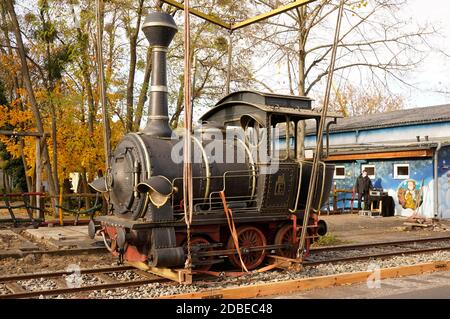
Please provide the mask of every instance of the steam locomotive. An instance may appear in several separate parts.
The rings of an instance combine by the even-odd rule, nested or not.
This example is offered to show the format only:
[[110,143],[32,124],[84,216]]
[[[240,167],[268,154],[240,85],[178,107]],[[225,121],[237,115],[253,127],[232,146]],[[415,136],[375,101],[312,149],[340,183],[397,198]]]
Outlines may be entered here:
[[[142,131],[126,134],[118,144],[111,158],[111,165],[104,177],[95,180],[91,185],[95,190],[104,194],[108,203],[108,215],[96,217],[89,225],[89,233],[92,238],[97,234],[101,234],[108,249],[121,259],[136,265],[158,267],[175,267],[184,265],[187,257],[187,242],[190,241],[190,254],[193,269],[208,270],[213,265],[228,261],[235,266],[254,269],[261,265],[269,253],[287,257],[295,256],[299,243],[296,238],[301,228],[313,162],[301,160],[299,146],[302,138],[299,129],[299,121],[316,120],[316,128],[322,114],[312,110],[310,98],[248,91],[239,91],[224,97],[200,119],[203,124],[192,136],[193,215],[188,235],[184,211],[183,182],[183,140],[170,129],[168,122],[168,96],[166,66],[166,56],[169,45],[177,31],[177,27],[171,15],[153,11],[146,18],[142,28],[152,48],[152,72],[150,92],[150,109],[146,127]],[[309,215],[305,249],[319,236],[326,234],[326,224],[318,218],[319,209],[328,201],[335,166],[321,162],[318,180],[313,199],[313,213]]]

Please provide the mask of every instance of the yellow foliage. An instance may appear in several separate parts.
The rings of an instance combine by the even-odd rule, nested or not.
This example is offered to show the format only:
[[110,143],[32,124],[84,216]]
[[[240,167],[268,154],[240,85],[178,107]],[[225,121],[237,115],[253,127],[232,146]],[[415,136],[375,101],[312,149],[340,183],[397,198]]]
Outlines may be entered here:
[[[87,123],[83,122],[82,110],[79,96],[74,92],[63,94],[57,85],[51,96],[43,89],[35,90],[36,99],[41,106],[48,106],[50,102],[56,108],[57,120],[57,146],[59,182],[68,177],[70,172],[87,172],[89,177],[93,177],[99,168],[105,173],[105,164],[103,134],[103,124],[97,119],[94,124],[93,135],[89,134]],[[22,111],[19,107],[20,100],[15,100],[9,107],[0,105],[0,127],[8,125],[17,131],[36,131],[32,113],[28,105],[25,105],[26,109]],[[28,165],[26,173],[30,176],[34,173],[36,142],[34,137],[24,137],[24,152]],[[4,143],[8,152],[15,158],[20,158],[21,154],[17,138],[13,137],[0,136],[0,142]],[[111,144],[115,146],[123,134],[123,126],[118,122],[111,122]],[[46,108],[41,107],[41,113],[45,132],[51,133],[51,112]],[[53,148],[52,137],[46,138],[51,160],[53,160]]]

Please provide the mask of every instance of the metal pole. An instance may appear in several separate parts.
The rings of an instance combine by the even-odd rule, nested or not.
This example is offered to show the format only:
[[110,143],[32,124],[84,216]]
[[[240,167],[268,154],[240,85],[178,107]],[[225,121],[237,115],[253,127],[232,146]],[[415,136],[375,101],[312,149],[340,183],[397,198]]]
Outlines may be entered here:
[[[306,229],[308,224],[309,216],[315,191],[319,166],[319,162],[322,148],[323,138],[323,134],[327,113],[329,101],[331,87],[335,65],[337,48],[339,40],[339,36],[343,11],[343,8],[345,0],[340,0],[339,8],[336,26],[334,41],[332,50],[331,61],[329,68],[328,76],[323,107],[318,130],[316,147],[313,159],[313,163],[310,181],[309,184],[308,193],[303,222],[299,246],[297,253],[297,258],[303,258],[306,233]],[[326,168],[325,166],[323,174],[325,174]]]
[[111,150],[110,137],[111,135],[109,121],[109,113],[107,107],[106,90],[104,76],[103,56],[102,49],[103,23],[103,11],[104,7],[103,0],[96,0],[97,9],[96,12],[97,49],[98,75],[99,87],[100,103],[102,107],[102,117],[104,125],[103,133],[104,139],[105,162],[107,175],[110,165],[110,158]]
[[[197,59],[195,55],[193,58],[193,67],[192,84],[192,88],[191,105],[191,109],[193,110],[194,107],[194,102],[196,95],[196,82],[197,64]],[[193,120],[193,111],[191,113],[190,123],[191,122],[192,124]]]
[[[41,139],[40,137],[36,137],[36,157],[35,161],[36,183],[36,190],[35,188],[36,193],[40,193],[41,191],[41,148],[40,143],[41,145]],[[36,198],[36,205],[39,209],[39,217],[43,222],[44,220],[44,213],[41,206],[41,199],[39,195],[37,195]]]
[[232,31],[230,31],[229,34],[228,54],[228,64],[227,69],[226,88],[226,94],[227,96],[230,92],[231,73],[232,69]]
[[191,67],[190,32],[189,9],[189,0],[184,1],[184,52],[185,50],[184,59],[184,102],[185,106],[184,113],[185,134],[184,139],[184,154],[183,177],[184,205],[185,221],[187,229],[187,256],[185,268],[191,269],[192,265],[191,253],[190,230],[190,226],[192,221],[193,209],[193,193],[192,174],[191,151],[192,114],[191,103]]

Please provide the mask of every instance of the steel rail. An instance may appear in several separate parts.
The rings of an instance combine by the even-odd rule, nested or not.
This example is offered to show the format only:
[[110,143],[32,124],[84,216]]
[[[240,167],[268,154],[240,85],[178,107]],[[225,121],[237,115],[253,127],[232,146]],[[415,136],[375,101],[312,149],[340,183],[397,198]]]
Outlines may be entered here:
[[364,248],[370,248],[380,246],[386,246],[402,244],[410,244],[417,243],[430,242],[450,240],[450,236],[446,236],[442,237],[422,238],[404,240],[394,241],[387,241],[370,243],[354,244],[345,245],[329,246],[310,248],[310,252],[330,251],[337,250],[335,251],[344,250],[348,250]]
[[[431,253],[441,251],[450,251],[450,246],[445,246],[443,247],[416,248],[411,248],[410,246],[408,250],[398,250],[392,251],[367,254],[355,256],[342,257],[325,259],[321,260],[315,260],[313,259],[309,260],[305,259],[302,266],[313,266],[332,263],[332,264],[337,263],[371,259],[398,256],[420,254],[427,253]],[[370,245],[366,248],[372,248]]]
[[[0,283],[10,282],[11,281],[26,280],[40,278],[49,278],[56,277],[64,275],[69,275],[73,274],[73,271],[68,271],[63,270],[59,271],[34,273],[20,274],[0,277]],[[110,272],[130,270],[135,268],[131,266],[114,266],[110,267],[104,267],[93,269],[80,269],[80,274],[90,274]]]
[[450,245],[445,247],[438,247],[418,249],[400,251],[381,253],[364,255],[358,256],[354,256],[338,258],[331,259],[317,260],[310,260],[312,261],[305,260],[303,263],[304,266],[312,266],[331,263],[347,262],[350,261],[365,260],[369,259],[387,257],[416,254],[437,252],[438,251],[445,251],[450,250]]
[[105,246],[99,246],[98,247],[84,248],[78,248],[50,250],[24,250],[16,249],[8,251],[8,250],[4,251],[0,251],[0,260],[6,258],[20,258],[24,257],[28,255],[41,255],[64,256],[74,255],[81,254],[79,255],[89,254],[100,254],[108,252]]
[[28,291],[22,292],[3,295],[0,295],[0,299],[11,299],[28,298],[44,296],[48,296],[66,294],[72,294],[82,292],[99,290],[104,289],[111,289],[136,286],[158,282],[165,281],[167,280],[160,277],[155,276],[155,278],[150,279],[146,279],[131,281],[124,281],[94,285],[77,287],[69,288],[58,288],[46,290]]
[[[9,294],[0,295],[0,299],[11,299],[28,298],[44,296],[51,296],[65,294],[73,294],[83,292],[100,290],[105,289],[112,289],[137,286],[158,282],[165,282],[169,280],[149,273],[144,275],[148,278],[137,280],[133,280],[119,281],[111,278],[111,281],[99,284],[76,287],[68,287],[30,291],[23,291],[13,292]],[[0,283],[6,284],[10,282],[15,282],[18,280],[28,280],[38,278],[52,278],[61,276],[67,274],[73,274],[73,272],[61,271],[56,271],[58,272],[45,273],[24,274],[4,277],[0,277]],[[117,267],[109,267],[94,269],[83,269],[79,272],[82,274],[102,274],[119,271],[131,270],[135,271],[139,274],[143,273],[131,266],[119,266]]]

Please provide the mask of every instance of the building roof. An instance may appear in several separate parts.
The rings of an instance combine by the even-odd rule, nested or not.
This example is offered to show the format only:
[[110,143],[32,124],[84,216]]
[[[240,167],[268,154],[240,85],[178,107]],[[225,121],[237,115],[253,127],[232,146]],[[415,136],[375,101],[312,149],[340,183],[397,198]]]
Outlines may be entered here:
[[[409,142],[373,143],[353,144],[331,145],[329,149],[329,153],[326,160],[331,161],[335,160],[378,159],[388,159],[414,157],[431,157],[433,154],[433,149],[435,149],[439,146],[446,146],[450,145],[450,138],[435,138],[429,141],[415,142]],[[307,150],[314,150],[310,146]]]
[[[417,124],[421,124],[441,122],[450,121],[450,104],[444,104],[446,105],[441,105],[408,109],[388,112],[357,116],[338,119],[337,124],[331,125],[330,132],[340,132],[369,129],[401,126]],[[307,134],[313,134],[315,130],[311,127],[307,127]]]

